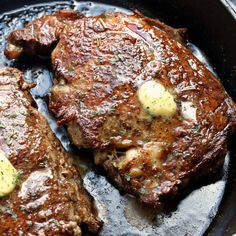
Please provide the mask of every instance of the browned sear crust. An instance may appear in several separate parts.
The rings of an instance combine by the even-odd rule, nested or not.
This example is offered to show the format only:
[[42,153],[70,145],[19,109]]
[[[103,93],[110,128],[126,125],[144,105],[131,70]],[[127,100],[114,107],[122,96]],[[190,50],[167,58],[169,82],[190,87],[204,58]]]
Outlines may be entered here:
[[0,236],[9,235],[13,236],[20,235],[81,235],[80,225],[84,224],[88,226],[89,230],[95,233],[99,230],[101,223],[98,219],[96,211],[92,204],[92,200],[86,191],[83,187],[80,175],[78,171],[73,164],[70,156],[65,151],[50,129],[48,124],[44,117],[32,106],[32,99],[29,93],[25,89],[30,86],[25,83],[22,78],[22,73],[16,69],[10,68],[1,68],[0,73],[0,148],[8,157],[10,161],[20,174],[17,185],[10,195],[0,199]]
[[[168,197],[174,196],[182,187],[186,185],[196,177],[216,170],[223,162],[226,151],[226,142],[235,127],[236,110],[235,105],[220,83],[190,51],[182,44],[181,35],[184,31],[174,29],[156,20],[151,19],[138,14],[128,15],[120,13],[108,13],[93,17],[76,16],[75,12],[62,11],[51,15],[43,17],[29,24],[23,29],[12,32],[8,38],[9,46],[6,50],[6,55],[11,58],[16,58],[14,47],[22,54],[39,54],[43,47],[50,51],[55,43],[55,48],[52,53],[52,64],[55,77],[55,83],[52,89],[49,106],[56,116],[59,124],[65,124],[73,143],[79,147],[92,148],[96,153],[96,162],[104,167],[109,175],[126,191],[139,197],[143,202],[157,206]],[[143,108],[138,98],[137,91],[142,84],[150,79],[162,84],[174,96],[178,111],[171,117],[151,116]],[[73,19],[66,16],[73,15]]]

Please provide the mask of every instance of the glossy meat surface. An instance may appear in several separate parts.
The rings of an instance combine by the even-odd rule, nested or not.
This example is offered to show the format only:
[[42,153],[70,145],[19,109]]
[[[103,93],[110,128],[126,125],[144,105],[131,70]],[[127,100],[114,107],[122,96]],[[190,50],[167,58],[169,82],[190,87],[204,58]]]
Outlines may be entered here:
[[81,235],[80,224],[86,224],[91,232],[97,232],[100,226],[96,211],[92,204],[92,200],[83,187],[79,173],[73,164],[71,158],[65,151],[50,129],[45,119],[32,105],[32,99],[30,95],[26,90],[30,86],[23,82],[22,73],[16,69],[10,68],[2,68],[0,71],[0,148],[8,157],[10,161],[20,174],[16,188],[13,191],[9,196],[0,199],[0,235],[54,235]]
[[[16,48],[23,54],[27,54],[28,48],[35,44],[43,45],[44,37],[40,37],[42,31],[45,35],[60,31],[57,35],[58,42],[52,53],[52,63],[55,77],[55,81],[50,98],[50,107],[58,119],[58,124],[66,124],[73,143],[79,147],[91,148],[95,150],[95,161],[106,169],[108,174],[126,191],[139,197],[143,202],[157,206],[166,198],[171,197],[196,176],[200,176],[214,171],[223,163],[228,137],[235,127],[236,109],[232,99],[227,95],[219,81],[205,68],[181,42],[180,30],[176,30],[158,21],[143,16],[139,14],[127,15],[120,13],[108,13],[95,17],[84,17],[65,23],[62,28],[61,24],[48,27],[46,19],[65,13],[61,12],[39,19],[27,26],[22,30],[14,31],[9,37],[9,45],[6,51],[6,55],[11,58],[18,58],[14,55]],[[178,108],[176,113],[171,117],[152,116],[144,109],[139,100],[137,91],[144,82],[150,80],[155,81],[162,84],[173,95]],[[32,24],[40,29],[32,34]]]

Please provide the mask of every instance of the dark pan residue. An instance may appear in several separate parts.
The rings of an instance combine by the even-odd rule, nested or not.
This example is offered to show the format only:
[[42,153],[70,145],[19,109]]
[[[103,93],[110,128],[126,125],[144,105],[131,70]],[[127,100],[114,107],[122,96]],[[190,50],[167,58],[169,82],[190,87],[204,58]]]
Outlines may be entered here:
[[[123,195],[97,170],[90,164],[86,164],[86,154],[73,153],[81,160],[81,167],[86,170],[84,177],[84,183],[86,188],[95,199],[99,212],[100,216],[105,223],[100,235],[166,235],[170,236],[181,235],[202,235],[211,222],[217,211],[223,195],[227,178],[228,162],[229,158],[227,156],[223,170],[215,179],[210,179],[198,185],[193,187],[192,191],[185,194],[166,212],[158,213],[153,210],[139,204],[134,198],[128,195]],[[0,21],[0,67],[9,66],[16,67],[24,71],[27,82],[28,81],[37,83],[37,85],[31,92],[39,108],[39,111],[43,113],[49,122],[52,129],[68,151],[75,152],[72,148],[64,128],[58,127],[52,115],[48,110],[46,97],[52,84],[52,77],[50,71],[50,65],[48,59],[36,58],[29,63],[29,61],[9,61],[4,57],[3,53],[8,33],[17,28],[21,28],[26,23],[47,13],[50,13],[61,9],[72,8],[82,12],[87,16],[100,14],[105,11],[120,11],[130,13],[125,9],[101,4],[97,4],[89,2],[68,2],[40,5],[30,6],[2,15]],[[203,53],[193,44],[189,42],[188,46],[199,59],[211,70],[212,69]]]

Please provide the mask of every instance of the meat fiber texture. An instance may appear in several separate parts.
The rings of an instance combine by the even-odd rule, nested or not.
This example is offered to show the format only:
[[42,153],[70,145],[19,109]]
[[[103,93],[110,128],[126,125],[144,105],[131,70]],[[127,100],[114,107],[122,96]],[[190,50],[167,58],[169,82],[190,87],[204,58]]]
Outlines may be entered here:
[[15,189],[7,196],[0,199],[0,236],[11,235],[11,236],[28,234],[33,235],[81,235],[81,230],[80,225],[85,224],[91,232],[98,232],[101,223],[97,217],[96,209],[93,206],[91,198],[83,187],[80,175],[74,165],[71,157],[65,151],[50,129],[46,120],[32,105],[32,99],[29,93],[25,90],[32,86],[25,83],[19,70],[12,68],[1,68],[0,73],[0,149],[2,150],[19,173],[19,177]]
[[[181,37],[185,30],[172,28],[157,20],[148,18],[138,13],[131,15],[120,13],[107,13],[94,17],[86,17],[73,11],[61,11],[41,18],[10,34],[8,38],[9,43],[5,53],[8,58],[16,59],[24,55],[51,55],[54,78],[54,85],[51,91],[49,107],[54,113],[60,125],[66,125],[72,142],[79,148],[89,148],[94,150],[95,162],[103,167],[108,175],[122,188],[127,192],[136,196],[143,202],[158,207],[164,202],[176,195],[180,189],[190,184],[198,177],[215,171],[222,165],[227,148],[227,142],[228,138],[235,128],[236,120],[236,108],[234,103],[215,76],[186,48]],[[174,98],[178,110],[171,117],[155,116],[149,114],[143,107],[138,96],[138,89],[147,81],[154,81],[162,85]]]

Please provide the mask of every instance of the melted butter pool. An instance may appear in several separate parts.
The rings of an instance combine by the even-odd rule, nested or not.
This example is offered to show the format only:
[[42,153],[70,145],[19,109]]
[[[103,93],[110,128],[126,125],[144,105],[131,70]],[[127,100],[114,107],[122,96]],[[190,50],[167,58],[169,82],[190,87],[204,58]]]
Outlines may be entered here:
[[[13,30],[23,27],[24,24],[46,14],[62,9],[74,9],[83,13],[87,16],[96,15],[109,11],[118,11],[126,13],[131,13],[126,9],[114,6],[87,2],[66,1],[49,4],[29,6],[9,12],[1,16],[0,21],[0,67],[8,66],[17,67],[25,73],[26,81],[38,83],[31,91],[39,110],[47,119],[53,131],[66,149],[71,152],[80,159],[80,167],[86,170],[84,177],[84,184],[87,189],[94,198],[101,218],[105,222],[100,235],[106,236],[137,235],[143,236],[146,235],[173,236],[186,235],[197,236],[203,234],[216,214],[223,195],[227,178],[228,160],[227,156],[223,170],[216,180],[208,181],[197,187],[176,204],[168,213],[156,212],[152,209],[142,206],[132,197],[128,195],[123,195],[109,182],[105,176],[98,174],[96,169],[92,164],[92,159],[87,154],[79,154],[73,150],[65,130],[63,127],[58,127],[52,114],[48,110],[46,97],[52,84],[52,75],[50,71],[50,64],[48,60],[38,59],[37,58],[29,63],[29,61],[25,62],[11,61],[7,60],[3,54],[6,43],[6,36]],[[206,57],[194,44],[188,42],[188,47],[192,50],[195,55],[200,60],[212,71],[212,67],[210,66]]]

